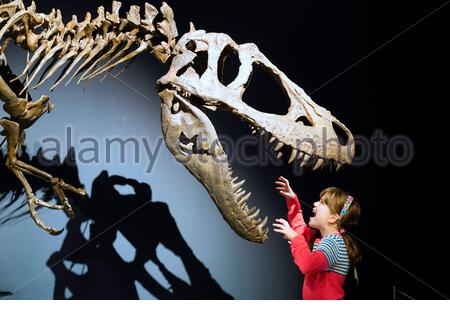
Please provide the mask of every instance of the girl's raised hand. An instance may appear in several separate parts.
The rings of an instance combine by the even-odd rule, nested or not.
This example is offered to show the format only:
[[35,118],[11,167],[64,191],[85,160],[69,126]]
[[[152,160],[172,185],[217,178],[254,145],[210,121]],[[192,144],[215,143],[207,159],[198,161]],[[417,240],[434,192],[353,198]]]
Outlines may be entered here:
[[275,220],[279,223],[273,223],[275,233],[276,232],[282,234],[284,239],[291,241],[295,238],[298,234],[292,229],[287,221],[281,218]]
[[282,176],[281,176],[277,179],[279,180],[274,182],[277,186],[276,188],[282,196],[288,199],[292,199],[295,198],[295,194],[289,185],[289,181],[285,178]]

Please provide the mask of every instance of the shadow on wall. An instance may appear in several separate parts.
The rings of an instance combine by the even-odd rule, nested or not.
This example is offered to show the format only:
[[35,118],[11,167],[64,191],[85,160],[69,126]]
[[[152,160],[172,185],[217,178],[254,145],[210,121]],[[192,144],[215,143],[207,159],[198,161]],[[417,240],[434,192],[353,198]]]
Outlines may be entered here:
[[[179,231],[166,203],[151,201],[152,195],[151,187],[147,184],[120,176],[109,176],[107,171],[102,171],[93,181],[91,195],[82,199],[67,193],[75,212],[75,217],[70,219],[66,227],[67,232],[60,250],[51,254],[47,262],[55,276],[54,299],[139,299],[136,282],[158,299],[232,299],[211,276],[209,270],[197,259]],[[0,227],[19,222],[28,217],[26,201],[20,204],[18,208],[5,213],[10,206],[22,198],[23,190],[4,165],[5,157],[0,150],[0,174],[2,178],[0,193],[0,199],[4,200],[11,193],[10,201],[0,209]],[[57,155],[44,170],[75,186],[81,186],[74,158],[75,153],[72,148],[62,164]],[[190,280],[189,284],[170,271],[157,257],[156,248],[161,244],[181,259]],[[130,262],[123,261],[113,244],[120,232],[136,250],[135,258]],[[153,262],[170,285],[170,288],[163,287],[144,267],[149,260]],[[29,181],[34,191],[41,190],[46,201],[54,199],[51,187],[45,185],[36,179],[30,177]],[[134,189],[134,194],[122,195],[115,189],[117,185],[128,185]],[[21,159],[35,166],[39,156],[42,164],[42,154],[40,150],[33,160],[23,151]],[[73,267],[77,264],[83,265],[83,272],[74,272]],[[88,239],[84,236],[89,226]],[[0,295],[11,294],[1,291]]]

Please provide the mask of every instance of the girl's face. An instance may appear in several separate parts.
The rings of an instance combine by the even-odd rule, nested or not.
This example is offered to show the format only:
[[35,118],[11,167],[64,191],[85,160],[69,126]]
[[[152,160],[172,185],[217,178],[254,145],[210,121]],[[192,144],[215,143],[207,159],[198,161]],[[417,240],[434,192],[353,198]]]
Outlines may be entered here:
[[309,225],[311,228],[320,229],[326,228],[328,224],[332,214],[331,213],[330,208],[324,203],[323,198],[318,201],[314,203],[313,214],[313,216],[311,216],[309,221]]

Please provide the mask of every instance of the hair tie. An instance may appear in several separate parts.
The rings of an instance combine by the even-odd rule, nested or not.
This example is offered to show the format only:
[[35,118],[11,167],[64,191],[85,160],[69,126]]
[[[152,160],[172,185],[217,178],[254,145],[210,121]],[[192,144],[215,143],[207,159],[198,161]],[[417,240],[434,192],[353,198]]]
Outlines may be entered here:
[[339,230],[339,232],[341,235],[345,233],[345,228],[344,230],[343,228]]
[[349,208],[353,201],[353,197],[350,195],[349,194],[344,205],[340,213],[340,216],[345,216],[343,215],[347,214],[347,212]]

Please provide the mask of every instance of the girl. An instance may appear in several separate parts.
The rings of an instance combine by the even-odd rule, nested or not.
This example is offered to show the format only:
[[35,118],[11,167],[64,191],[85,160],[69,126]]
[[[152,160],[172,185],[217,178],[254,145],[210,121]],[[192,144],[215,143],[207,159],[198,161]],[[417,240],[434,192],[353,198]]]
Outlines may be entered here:
[[281,234],[289,241],[292,255],[295,263],[304,275],[303,299],[343,299],[344,295],[343,284],[350,267],[354,268],[361,258],[359,247],[349,235],[345,233],[345,228],[358,224],[360,212],[360,206],[354,198],[340,189],[332,187],[324,190],[320,193],[320,200],[314,203],[313,214],[310,218],[308,227],[304,221],[300,204],[298,198],[291,188],[287,179],[280,176],[276,182],[280,194],[286,198],[289,211],[288,216],[289,223],[283,219],[276,219],[274,231]]

